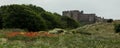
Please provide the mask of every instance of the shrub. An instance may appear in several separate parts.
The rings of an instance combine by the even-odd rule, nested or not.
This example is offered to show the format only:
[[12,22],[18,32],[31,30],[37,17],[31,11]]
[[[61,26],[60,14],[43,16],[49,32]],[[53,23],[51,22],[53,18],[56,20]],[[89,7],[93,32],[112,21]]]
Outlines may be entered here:
[[30,31],[34,31],[45,30],[46,29],[46,25],[43,19],[41,19],[43,18],[39,16],[36,12],[32,11],[32,9],[24,7],[25,6],[15,5],[11,5],[9,6],[5,6],[1,7],[2,9],[2,13],[3,13],[2,17],[3,21],[3,28],[17,28],[26,29]]
[[[2,29],[2,17],[1,14],[2,14],[0,11],[0,29]],[[1,8],[0,10],[1,11]]]
[[70,29],[76,28],[80,26],[79,22],[74,20],[74,19],[71,18],[66,16],[62,16],[61,20],[64,22],[62,22],[64,26],[64,28],[72,28]]
[[37,37],[29,37],[18,35],[16,36],[12,37],[8,37],[7,36],[8,40],[14,41],[12,40],[19,40],[28,41],[32,41],[37,39]]
[[75,28],[79,26],[79,23],[71,18],[70,18],[66,16],[62,16],[56,13],[53,13],[45,11],[43,8],[35,6],[36,5],[20,5],[12,4],[14,5],[9,5],[1,6],[0,9],[0,28],[17,28],[26,30],[31,31],[43,31],[48,29],[61,28],[69,28],[67,29],[71,28],[69,29]]
[[49,12],[42,12],[41,15],[42,17],[45,21],[47,25],[48,29],[60,28],[61,24],[60,23],[59,16],[53,14]]
[[120,24],[115,24],[114,27],[114,29],[116,33],[120,33]]
[[113,21],[113,19],[108,19],[107,21],[108,23],[112,23]]
[[29,5],[23,5],[25,4],[21,5],[27,7],[25,8],[30,8],[31,9],[35,12],[39,14],[42,12],[44,12],[46,11],[42,8],[31,4]]
[[2,20],[0,16],[0,29],[2,28],[2,21],[1,20]]

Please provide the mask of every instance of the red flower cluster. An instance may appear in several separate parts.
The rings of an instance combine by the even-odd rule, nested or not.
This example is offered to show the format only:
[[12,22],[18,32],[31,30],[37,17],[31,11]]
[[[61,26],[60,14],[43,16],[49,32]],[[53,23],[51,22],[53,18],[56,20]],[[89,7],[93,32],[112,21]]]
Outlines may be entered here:
[[21,35],[28,37],[34,37],[39,36],[39,33],[35,32],[24,32],[26,33],[21,33]]
[[7,37],[13,37],[19,34],[19,32],[9,32],[11,33],[6,33],[7,35]]
[[28,37],[33,37],[42,36],[51,37],[55,37],[59,35],[55,34],[50,34],[47,32],[9,32],[11,33],[6,33],[7,35],[7,37],[13,37],[18,35]]

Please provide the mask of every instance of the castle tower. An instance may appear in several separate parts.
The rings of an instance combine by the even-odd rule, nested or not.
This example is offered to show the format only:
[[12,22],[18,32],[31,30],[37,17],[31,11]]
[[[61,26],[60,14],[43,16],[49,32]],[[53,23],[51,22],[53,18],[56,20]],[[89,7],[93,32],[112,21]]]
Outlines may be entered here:
[[73,18],[74,20],[78,20],[78,17],[80,12],[77,10],[74,10],[70,11],[63,11],[63,16],[67,16]]
[[76,10],[72,10],[70,11],[63,11],[63,16],[67,16],[73,18],[75,20],[81,22],[79,23],[90,24],[97,22],[101,21],[100,22],[103,20],[105,20],[100,17],[97,17],[96,14],[86,14],[82,11]]

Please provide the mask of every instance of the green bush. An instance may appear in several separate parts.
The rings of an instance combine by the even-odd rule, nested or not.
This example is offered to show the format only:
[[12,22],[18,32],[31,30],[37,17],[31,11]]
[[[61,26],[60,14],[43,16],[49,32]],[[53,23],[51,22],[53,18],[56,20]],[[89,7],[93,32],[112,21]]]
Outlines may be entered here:
[[32,4],[28,5],[20,5],[12,4],[14,5],[9,5],[1,6],[0,9],[0,28],[18,28],[30,31],[36,31],[47,30],[57,28],[66,28],[64,29],[68,28],[72,29],[78,27],[79,27],[79,23],[71,18],[70,18],[66,16],[62,16],[56,13],[53,13],[45,11],[43,8],[35,6],[36,5],[30,5]]
[[27,7],[25,8],[30,8],[31,11],[31,9],[38,14],[42,13],[40,12],[44,12],[46,11],[42,8],[31,4],[29,5],[23,5],[25,4],[21,5]]
[[2,20],[0,16],[0,29],[2,29]]
[[113,21],[113,19],[108,19],[107,21],[108,23],[112,23]]
[[28,8],[24,7],[25,6],[15,5],[9,5],[11,6],[7,5],[9,6],[3,6],[1,7],[2,11],[3,27],[4,28],[17,28],[26,29],[30,31],[34,31],[45,30],[46,28],[44,20],[39,16],[37,15],[39,14],[37,14],[33,11]]
[[58,17],[53,14],[49,12],[45,12],[41,13],[42,18],[44,19],[47,25],[48,29],[50,29],[59,28],[60,24],[59,19],[58,21]]
[[[1,14],[2,14],[0,11],[0,29],[2,29],[2,17]],[[0,10],[1,11],[1,8]]]
[[120,24],[115,24],[114,27],[115,32],[118,33],[120,32]]
[[61,21],[62,19],[63,23],[62,21],[64,28],[72,28],[70,29],[76,28],[80,26],[79,22],[74,20],[75,19],[70,18],[66,16],[62,16]]
[[1,33],[8,32],[26,32],[27,30],[14,28],[9,28],[11,29],[1,29],[0,31]]

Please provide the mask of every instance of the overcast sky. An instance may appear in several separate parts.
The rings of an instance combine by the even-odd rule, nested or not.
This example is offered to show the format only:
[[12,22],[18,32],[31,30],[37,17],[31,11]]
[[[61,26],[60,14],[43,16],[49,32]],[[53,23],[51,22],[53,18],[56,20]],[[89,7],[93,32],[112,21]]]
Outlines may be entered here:
[[86,13],[95,13],[97,16],[106,18],[119,19],[120,19],[120,0],[0,0],[0,7],[1,5],[16,4],[31,4],[39,6],[43,8],[48,11],[52,12],[56,12],[60,14],[62,14],[62,11],[67,10],[80,10],[81,11],[82,10]]

